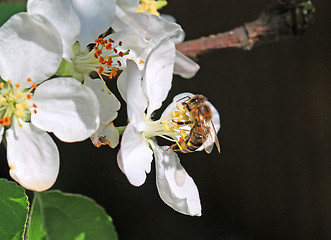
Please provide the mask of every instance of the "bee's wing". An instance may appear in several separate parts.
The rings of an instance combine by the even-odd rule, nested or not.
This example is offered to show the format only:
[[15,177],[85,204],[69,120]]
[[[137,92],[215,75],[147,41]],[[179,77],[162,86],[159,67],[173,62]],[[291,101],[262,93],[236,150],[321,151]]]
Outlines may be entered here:
[[206,125],[209,129],[209,133],[208,136],[206,140],[203,144],[203,146],[205,150],[208,154],[212,151],[214,144],[215,143],[217,147],[219,153],[220,151],[220,145],[218,140],[217,133],[215,129],[214,125],[212,121],[209,121],[205,123],[205,127]]

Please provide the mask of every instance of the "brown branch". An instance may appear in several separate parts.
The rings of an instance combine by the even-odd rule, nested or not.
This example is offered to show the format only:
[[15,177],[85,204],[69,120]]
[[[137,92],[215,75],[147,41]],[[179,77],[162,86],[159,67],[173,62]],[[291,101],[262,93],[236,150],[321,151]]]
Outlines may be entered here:
[[230,31],[207,37],[202,37],[198,39],[187,41],[176,45],[177,50],[178,50],[187,56],[194,58],[205,53],[218,49],[229,48],[240,48],[245,50],[249,50],[253,48],[253,46],[266,43],[295,37],[303,34],[307,28],[312,24],[312,16],[315,9],[310,1],[282,0],[274,0],[261,14],[259,18],[254,21],[245,24]]

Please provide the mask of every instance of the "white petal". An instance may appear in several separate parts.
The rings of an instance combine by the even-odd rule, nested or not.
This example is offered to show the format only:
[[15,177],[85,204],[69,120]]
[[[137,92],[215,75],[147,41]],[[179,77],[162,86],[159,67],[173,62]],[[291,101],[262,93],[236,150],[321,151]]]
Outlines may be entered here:
[[166,37],[170,38],[175,43],[183,40],[183,31],[179,24],[169,22],[162,17],[147,13],[124,13],[120,11],[116,11],[117,18],[114,20],[114,24],[112,26],[115,31],[132,30],[138,31],[144,34],[144,37],[148,39],[155,39],[155,43]]
[[192,97],[194,96],[194,94],[186,92],[184,93],[179,94],[174,97],[172,102],[167,107],[164,111],[161,116],[161,119],[170,114],[171,116],[171,112],[175,110],[176,108],[176,104],[180,104],[184,101],[186,101]]
[[139,0],[117,0],[116,2],[119,7],[121,7],[122,10],[128,12],[136,12],[137,9],[139,5]]
[[69,0],[59,0],[55,1],[47,0],[29,0],[27,3],[27,9],[28,13],[33,14],[38,14],[43,16],[49,20],[54,26],[60,35],[63,45],[63,57],[68,60],[69,58],[73,56],[72,48],[75,41],[77,41],[81,28],[80,20],[77,14],[73,8]]
[[175,46],[172,42],[167,39],[163,39],[160,43],[150,54],[147,60],[145,72],[143,82],[143,88],[149,101],[149,105],[147,111],[148,117],[152,112],[161,107],[162,103],[166,98],[171,86],[174,65],[175,53]]
[[118,114],[118,110],[120,109],[120,103],[113,93],[108,93],[108,91],[104,85],[101,79],[92,79],[88,76],[84,76],[84,84],[90,87],[97,97],[100,107],[100,123],[107,124],[112,121],[116,118]]
[[1,124],[0,127],[0,144],[2,141],[2,137],[4,132],[4,128]]
[[11,128],[6,131],[7,149],[7,158],[10,169],[10,173],[11,177],[24,187],[30,190],[37,191],[43,191],[48,189],[55,183],[59,170],[59,152],[52,138],[45,132],[36,128],[30,123],[21,122],[22,127],[19,126],[15,120]]
[[92,141],[92,142],[96,147],[100,147],[102,145],[108,145],[113,148],[114,148],[118,145],[119,141],[119,133],[117,129],[111,121],[110,123],[106,124],[100,124],[100,125],[97,131],[90,137]]
[[99,106],[97,98],[91,89],[72,78],[56,78],[45,82],[37,87],[32,100],[37,106],[37,114],[32,113],[31,118],[32,123],[39,128],[49,132],[53,132],[57,137],[63,141],[69,142],[80,141],[84,140],[92,135],[99,126]]
[[158,190],[161,198],[164,202],[175,210],[181,213],[193,216],[201,216],[201,207],[199,195],[198,190],[193,180],[187,173],[181,164],[179,159],[176,153],[172,150],[168,150],[167,151],[168,147],[160,147],[151,141],[151,145],[153,149],[155,155],[156,169],[156,181]]
[[118,60],[120,60],[122,64],[121,68],[123,69],[126,67],[126,63],[124,59],[134,60],[137,64],[140,70],[144,68],[148,55],[153,48],[154,46],[151,42],[145,39],[141,33],[130,31],[123,31],[112,34],[110,34],[106,39],[110,38],[115,41],[115,44],[122,40],[122,46],[119,46],[115,48],[119,51],[125,52],[129,49],[130,50],[129,54],[122,57],[122,58],[118,57],[118,58],[114,57],[113,59],[115,63]]
[[127,61],[127,67],[121,74],[118,79],[117,83],[119,91],[121,95],[127,104],[127,108],[128,116],[130,123],[134,125],[139,131],[143,131],[146,127],[144,119],[144,113],[147,106],[147,99],[142,89],[141,74],[138,67],[134,61]]
[[62,53],[63,49],[61,40],[56,30],[46,19],[41,16],[33,15],[29,15],[26,13],[18,13],[11,17],[0,29],[0,75],[5,80],[11,79],[15,83],[26,84],[27,78],[31,78],[35,84],[39,83],[53,75],[57,70],[62,59]]
[[130,122],[127,126],[122,138],[121,147],[118,153],[117,157],[117,161],[120,168],[127,177],[130,183],[135,186],[141,186],[145,181],[146,177],[146,173],[149,173],[151,169],[151,163],[153,159],[153,153],[146,143],[142,132],[138,132]]
[[197,72],[200,68],[200,66],[192,60],[178,51],[176,51],[176,55],[174,69],[174,74],[177,74],[184,78],[192,78]]
[[116,0],[93,0],[95,1],[87,0],[71,0],[73,6],[75,10],[78,14],[81,22],[81,32],[79,37],[79,41],[82,46],[86,46],[90,43],[94,42],[94,40],[98,38],[100,34],[101,34],[111,27],[112,22],[115,15],[116,4]]

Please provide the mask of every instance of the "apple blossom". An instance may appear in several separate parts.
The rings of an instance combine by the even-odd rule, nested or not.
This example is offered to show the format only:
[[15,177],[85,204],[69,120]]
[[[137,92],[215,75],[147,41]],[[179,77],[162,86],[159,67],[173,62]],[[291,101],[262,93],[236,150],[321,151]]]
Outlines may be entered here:
[[62,141],[69,142],[81,141],[89,137],[99,127],[99,107],[97,98],[90,88],[83,85],[73,78],[59,78],[47,79],[55,74],[61,62],[63,48],[61,40],[53,25],[40,15],[18,13],[10,18],[0,29],[0,75],[2,79],[0,83],[0,132],[7,144],[7,158],[10,169],[10,175],[25,188],[36,191],[42,191],[51,187],[56,180],[59,170],[59,152],[54,142],[47,132],[51,132]]
[[[100,127],[91,137],[92,142],[97,146],[107,144],[112,147],[116,146],[119,140],[119,135],[112,122],[116,117],[121,104],[110,91],[102,77],[107,76],[111,78],[116,75],[121,65],[120,58],[128,52],[117,51],[116,46],[121,45],[121,41],[115,43],[110,38],[106,41],[98,36],[106,31],[111,25],[115,12],[115,0],[104,1],[98,0],[94,1],[88,0],[60,0],[56,1],[46,0],[42,1],[36,0],[29,0],[27,6],[28,13],[39,14],[45,17],[54,25],[60,36],[63,44],[63,60],[57,74],[64,76],[71,76],[82,82],[93,90],[98,98],[100,107]],[[89,74],[95,71],[99,74],[100,79],[91,79]],[[96,44],[91,51],[88,46],[91,43]]]
[[[130,183],[135,186],[140,186],[145,182],[146,174],[150,172],[154,152],[156,168],[157,187],[161,198],[165,203],[177,211],[183,214],[201,216],[201,208],[198,190],[193,180],[187,173],[181,164],[176,153],[167,147],[159,147],[155,139],[156,136],[175,141],[180,138],[182,133],[190,130],[188,125],[181,126],[174,123],[179,117],[183,117],[186,113],[181,109],[176,108],[176,104],[178,104],[183,96],[193,96],[192,94],[186,93],[178,95],[165,111],[159,120],[154,120],[152,116],[154,111],[160,108],[168,93],[171,87],[172,75],[175,58],[175,50],[168,51],[173,43],[164,39],[150,54],[146,63],[143,71],[140,71],[137,65],[134,61],[128,61],[127,67],[119,77],[118,82],[118,88],[123,98],[127,104],[127,110],[129,122],[125,130],[122,138],[121,145],[117,158],[118,164],[120,168],[127,177]],[[215,108],[208,102],[213,113],[213,119],[216,129],[219,130],[219,116]]]

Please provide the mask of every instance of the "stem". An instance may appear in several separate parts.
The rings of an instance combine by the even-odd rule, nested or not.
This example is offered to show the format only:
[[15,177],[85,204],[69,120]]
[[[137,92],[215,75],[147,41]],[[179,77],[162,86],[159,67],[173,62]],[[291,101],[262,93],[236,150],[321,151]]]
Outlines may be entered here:
[[194,58],[205,53],[218,49],[229,48],[240,48],[246,50],[251,50],[256,45],[287,39],[302,35],[312,23],[315,9],[311,2],[306,0],[302,1],[292,0],[273,0],[271,4],[262,12],[259,18],[254,21],[245,24],[230,31],[207,37],[202,37],[198,39],[187,41],[176,45],[176,48],[185,55]]

